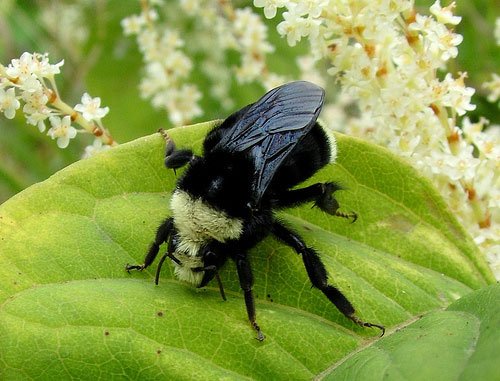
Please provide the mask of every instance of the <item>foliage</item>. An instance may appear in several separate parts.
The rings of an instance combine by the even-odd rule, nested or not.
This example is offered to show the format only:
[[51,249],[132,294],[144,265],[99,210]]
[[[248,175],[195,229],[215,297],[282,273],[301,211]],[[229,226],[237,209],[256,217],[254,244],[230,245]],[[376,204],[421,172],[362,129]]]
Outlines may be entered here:
[[[0,299],[0,375],[2,379],[108,378],[175,379],[210,378],[251,379],[308,379],[321,374],[335,379],[349,376],[352,365],[372,373],[364,358],[373,358],[381,379],[385,368],[401,370],[409,380],[420,377],[411,371],[415,364],[414,351],[425,351],[431,342],[454,343],[444,361],[450,370],[448,380],[458,373],[489,374],[497,363],[491,356],[498,330],[489,327],[498,326],[499,287],[482,290],[478,296],[470,292],[494,281],[480,253],[425,178],[386,150],[339,134],[339,163],[322,170],[312,181],[337,180],[348,189],[338,194],[342,208],[357,211],[359,218],[354,225],[305,206],[280,215],[320,251],[333,283],[346,293],[363,319],[383,324],[390,328],[383,339],[377,337],[378,332],[357,326],[341,315],[319,291],[312,290],[299,256],[273,239],[267,239],[252,251],[258,320],[267,338],[260,344],[248,323],[235,270],[230,262],[221,273],[229,300],[222,302],[216,284],[199,291],[174,279],[172,266],[164,265],[159,287],[153,285],[154,268],[143,273],[126,274],[124,264],[141,261],[158,223],[168,215],[168,199],[176,176],[162,167],[163,139],[158,133],[117,147],[72,165],[43,182],[25,190],[0,207]],[[210,123],[175,129],[169,132],[179,146],[194,146],[197,150]],[[441,373],[442,363],[429,361],[428,375]],[[463,348],[471,348],[473,361],[463,366]],[[380,357],[381,351],[395,354],[389,360]],[[445,313],[440,309],[445,308],[466,313]],[[407,337],[429,337],[408,342]]]
[[[342,2],[283,0],[236,1],[88,0],[64,2],[3,0],[0,5],[0,114],[0,174],[0,327],[0,379],[120,378],[339,379],[495,379],[497,365],[500,291],[484,259],[487,255],[492,269],[499,274],[498,112],[500,24],[495,0],[442,4],[433,0],[351,0]],[[195,290],[175,280],[170,267],[165,265],[159,288],[152,285],[152,271],[130,275],[123,271],[124,264],[140,262],[159,222],[168,214],[168,198],[177,178],[162,167],[163,140],[157,135],[145,137],[76,163],[84,151],[98,152],[104,144],[124,143],[162,128],[223,117],[258,98],[266,88],[300,77],[325,86],[329,98],[321,116],[328,125],[390,148],[400,159],[381,148],[339,133],[339,163],[318,173],[312,181],[339,180],[347,189],[339,194],[342,208],[358,212],[359,220],[353,225],[304,207],[280,215],[321,253],[332,281],[352,300],[361,319],[386,325],[389,329],[384,339],[347,321],[317,290],[312,290],[299,257],[272,239],[265,240],[252,253],[256,282],[258,320],[268,339],[258,344],[247,322],[235,270],[229,265],[221,272],[229,301],[221,302],[217,287]],[[50,56],[51,63],[66,63],[36,83],[17,69],[16,62],[45,61]],[[199,147],[210,123],[169,130],[179,145]],[[27,125],[21,110],[32,101],[31,92],[52,99],[43,126],[28,109],[23,111],[34,126]],[[101,139],[80,133],[74,140],[77,124]]]

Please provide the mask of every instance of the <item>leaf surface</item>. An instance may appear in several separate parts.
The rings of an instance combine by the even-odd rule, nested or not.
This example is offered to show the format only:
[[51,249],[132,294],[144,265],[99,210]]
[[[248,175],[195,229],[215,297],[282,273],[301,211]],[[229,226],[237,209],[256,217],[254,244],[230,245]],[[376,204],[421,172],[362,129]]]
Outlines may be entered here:
[[[378,338],[378,331],[356,326],[342,315],[318,290],[312,290],[300,256],[272,238],[265,239],[251,253],[257,301],[257,319],[267,338],[260,344],[249,325],[234,266],[230,262],[221,273],[228,299],[223,303],[215,283],[204,289],[195,289],[174,279],[171,265],[164,265],[158,288],[153,283],[155,266],[141,273],[123,271],[126,263],[141,263],[159,223],[169,215],[169,197],[177,179],[174,173],[163,167],[164,140],[156,133],[69,166],[44,182],[31,187],[0,206],[0,379],[30,378],[51,380],[56,378],[225,379],[310,379],[340,362],[343,358]],[[478,250],[428,182],[406,164],[384,149],[338,134],[339,162],[321,170],[309,183],[334,180],[346,188],[336,194],[343,211],[356,211],[359,217],[354,224],[306,206],[280,213],[280,218],[299,232],[309,244],[320,252],[333,284],[349,298],[363,320],[392,327],[413,321],[417,316],[446,307],[455,300],[494,281]],[[169,130],[178,147],[192,147],[199,152],[205,134],[213,122]]]
[[341,364],[332,366],[332,372],[327,371],[320,377],[329,380],[351,380],[355,379],[386,380],[425,380],[438,379],[443,381],[450,380],[500,380],[498,369],[498,351],[500,339],[500,285],[496,284],[469,294],[452,304],[445,310],[432,311],[420,319],[350,357]]

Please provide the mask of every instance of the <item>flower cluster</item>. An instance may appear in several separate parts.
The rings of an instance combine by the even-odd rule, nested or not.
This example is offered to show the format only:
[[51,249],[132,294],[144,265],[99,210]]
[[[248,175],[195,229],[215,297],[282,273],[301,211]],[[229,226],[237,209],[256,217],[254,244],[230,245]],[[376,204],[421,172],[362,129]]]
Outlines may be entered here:
[[[492,103],[494,103],[500,100],[500,77],[497,73],[492,73],[492,77],[491,81],[483,83],[483,87],[489,91],[489,96],[488,94],[487,100]],[[498,105],[500,108],[500,101]]]
[[[458,53],[458,46],[462,41],[462,36],[453,32],[453,28],[462,19],[453,14],[455,2],[443,8],[438,0],[430,8],[430,16],[416,13],[412,0],[351,0],[343,1],[321,0],[317,1],[295,0],[285,2],[277,0],[254,0],[255,7],[264,7],[264,15],[268,18],[276,17],[278,7],[283,9],[282,20],[277,26],[278,33],[287,39],[288,44],[293,46],[303,38],[308,39],[312,55],[315,60],[329,63],[328,73],[336,78],[342,86],[341,100],[346,103],[356,103],[359,110],[359,117],[345,117],[341,124],[331,127],[339,129],[343,126],[351,134],[358,135],[390,148],[407,159],[432,179],[458,217],[486,253],[496,274],[500,279],[500,168],[499,129],[493,125],[485,131],[486,119],[473,124],[468,118],[459,118],[476,107],[470,102],[475,90],[465,85],[466,73],[437,75]],[[492,100],[498,97],[498,76],[494,77],[490,87]]]
[[[141,14],[130,16],[122,20],[123,34],[136,36],[139,49],[142,54],[145,66],[140,86],[141,94],[145,99],[151,99],[153,106],[167,111],[170,121],[175,125],[186,124],[203,114],[199,104],[202,97],[201,92],[191,79],[196,75],[196,83],[204,82],[199,77],[202,73],[210,85],[210,94],[226,109],[233,107],[229,95],[233,75],[240,84],[252,82],[260,83],[268,89],[284,82],[284,78],[275,74],[269,70],[265,57],[275,49],[267,40],[267,27],[258,15],[250,8],[234,9],[229,1],[208,1],[180,0],[176,2],[167,2],[147,0],[141,2]],[[229,64],[227,52],[235,53],[239,58],[239,64]],[[199,66],[189,57],[197,57],[196,62],[204,62]]]
[[240,83],[258,81],[261,76],[265,76],[266,68],[265,55],[274,51],[274,47],[267,42],[267,27],[263,24],[258,16],[249,8],[235,10],[233,19],[234,19],[232,28],[236,43],[235,47],[241,55],[240,65],[236,70],[236,77]]
[[115,144],[112,138],[102,124],[101,120],[108,112],[110,108],[100,108],[100,98],[92,98],[85,92],[80,103],[73,108],[61,100],[56,86],[55,75],[60,73],[60,69],[64,61],[52,65],[49,61],[48,54],[30,53],[24,52],[19,59],[13,59],[7,67],[0,65],[0,110],[6,118],[13,119],[21,107],[28,123],[37,127],[40,132],[45,132],[48,122],[49,128],[46,134],[57,141],[57,145],[61,148],[66,148],[70,140],[74,138],[79,131],[91,133],[108,146]]
[[85,3],[81,2],[50,2],[40,9],[40,16],[38,22],[49,35],[52,40],[58,48],[62,49],[64,56],[72,62],[77,62],[82,59],[83,53],[83,47],[88,41],[90,34],[85,8],[93,6],[90,2]]
[[[351,134],[360,136],[388,147],[406,158],[434,181],[458,217],[489,256],[500,279],[498,251],[500,247],[498,224],[500,220],[498,150],[499,137],[495,126],[487,127],[488,121],[471,122],[465,115],[476,107],[470,102],[475,89],[466,85],[467,73],[446,73],[447,64],[456,57],[463,37],[453,31],[462,19],[454,14],[455,3],[444,6],[437,0],[426,15],[417,13],[412,0],[289,0],[254,0],[254,7],[263,8],[264,16],[269,19],[280,17],[276,30],[293,47],[305,38],[309,42],[310,52],[297,60],[303,77],[323,85],[326,81],[325,72],[334,77],[342,88],[336,104],[327,105],[323,111],[332,128],[342,128]],[[233,76],[239,84],[257,82],[265,88],[275,87],[289,79],[270,71],[267,57],[276,49],[268,40],[268,28],[251,8],[234,8],[231,2],[214,0],[180,0],[168,3],[161,0],[143,0],[141,13],[121,21],[126,34],[135,34],[145,62],[144,78],[141,83],[142,96],[152,99],[153,105],[166,109],[173,124],[185,124],[201,114],[201,92],[193,83],[210,83],[210,94],[225,108],[233,107],[229,92]],[[490,100],[498,100],[498,75],[485,85],[490,91]],[[345,105],[360,111],[354,115],[340,112]],[[319,64],[328,70],[318,70]]]
[[142,97],[151,99],[153,106],[167,111],[172,124],[185,124],[202,113],[198,103],[202,96],[195,85],[188,83],[188,78],[192,71],[193,67],[192,61],[183,51],[185,43],[178,32],[160,23],[158,11],[148,1],[144,1],[141,14],[127,17],[121,22],[125,35],[135,35],[145,63],[144,77],[141,82],[140,87]]

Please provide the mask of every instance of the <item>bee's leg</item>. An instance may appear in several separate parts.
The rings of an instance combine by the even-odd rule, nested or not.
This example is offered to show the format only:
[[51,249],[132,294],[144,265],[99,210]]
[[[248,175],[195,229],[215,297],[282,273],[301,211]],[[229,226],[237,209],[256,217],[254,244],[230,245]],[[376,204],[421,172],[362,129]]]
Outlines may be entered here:
[[339,210],[339,202],[333,197],[334,192],[342,189],[341,186],[333,182],[327,182],[325,183],[317,183],[304,188],[285,191],[272,200],[273,207],[278,208],[285,208],[299,205],[307,202],[314,201],[314,205],[329,214],[345,218],[351,218],[353,223],[358,218],[355,212],[343,212]]
[[246,255],[239,255],[234,258],[241,287],[244,293],[244,297],[248,316],[248,318],[253,328],[257,331],[257,335],[256,339],[262,341],[266,338],[261,331],[259,326],[256,322],[256,315],[254,299],[252,291],[253,280],[253,276],[250,264],[247,259]]
[[194,156],[192,151],[188,149],[177,149],[172,139],[168,135],[166,131],[160,128],[159,132],[162,135],[166,142],[165,156],[164,163],[167,168],[175,170],[185,165],[194,159]]
[[162,266],[167,257],[169,258],[178,265],[182,265],[182,263],[173,255],[174,251],[173,238],[173,234],[170,234],[170,237],[168,243],[167,252],[161,257],[156,271],[155,280],[155,284],[158,285]]
[[215,277],[218,284],[221,297],[225,302],[227,299],[224,290],[223,286],[219,273],[216,273]]
[[297,253],[301,254],[305,268],[313,286],[321,290],[326,297],[336,306],[338,310],[351,320],[360,326],[369,327],[376,327],[382,331],[382,336],[385,332],[385,328],[380,325],[362,321],[355,314],[355,309],[346,297],[336,288],[328,284],[327,279],[327,272],[317,253],[312,249],[306,246],[301,237],[279,222],[274,222],[272,231],[275,236],[283,242],[293,248]]
[[[213,277],[215,277],[218,284],[220,293],[223,300],[225,301],[227,300],[221,279],[216,266],[214,265],[207,265],[209,266],[190,268],[194,272],[205,272],[204,278],[203,278],[201,283],[196,287],[203,287],[207,284],[209,280],[213,279]],[[207,279],[207,281],[204,280]]]
[[135,270],[141,271],[151,265],[155,259],[158,253],[160,245],[167,241],[172,232],[174,227],[173,222],[173,218],[169,218],[164,220],[162,224],[158,227],[156,234],[155,240],[151,245],[145,257],[143,265],[131,265],[127,264],[125,268],[126,271]]

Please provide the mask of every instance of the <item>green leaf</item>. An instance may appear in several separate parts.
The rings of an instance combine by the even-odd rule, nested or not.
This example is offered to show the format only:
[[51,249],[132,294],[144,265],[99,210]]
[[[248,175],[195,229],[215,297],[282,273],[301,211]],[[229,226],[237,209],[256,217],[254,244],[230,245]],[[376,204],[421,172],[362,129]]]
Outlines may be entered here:
[[[155,266],[141,273],[124,271],[125,263],[141,263],[158,225],[169,213],[168,205],[170,192],[175,187],[176,175],[163,167],[164,142],[158,133],[120,146],[92,158],[75,163],[43,182],[27,189],[0,206],[0,379],[135,378],[156,379],[309,379],[326,370],[331,371],[339,361],[370,342],[378,341],[378,331],[359,327],[343,316],[318,290],[312,289],[299,256],[272,238],[265,239],[251,253],[257,300],[257,319],[267,339],[258,343],[248,321],[234,266],[230,262],[221,273],[228,299],[222,302],[216,285],[195,289],[174,279],[171,265],[164,264],[159,286],[153,284]],[[308,182],[334,180],[346,187],[336,195],[344,211],[357,211],[358,219],[353,225],[344,219],[334,218],[308,206],[284,212],[279,215],[320,252],[333,284],[352,301],[361,319],[391,327],[406,324],[422,314],[448,306],[455,300],[494,281],[492,275],[472,242],[428,182],[406,164],[384,149],[338,134],[339,162],[322,170]],[[206,131],[213,122],[170,130],[169,134],[179,147],[192,147],[199,152]]]
[[496,284],[472,293],[451,304],[445,311],[434,311],[367,348],[355,354],[340,365],[332,367],[331,372],[327,371],[323,374],[325,380],[351,380],[355,379],[366,380],[442,380],[499,380],[498,365],[498,345],[500,338],[500,285]]

